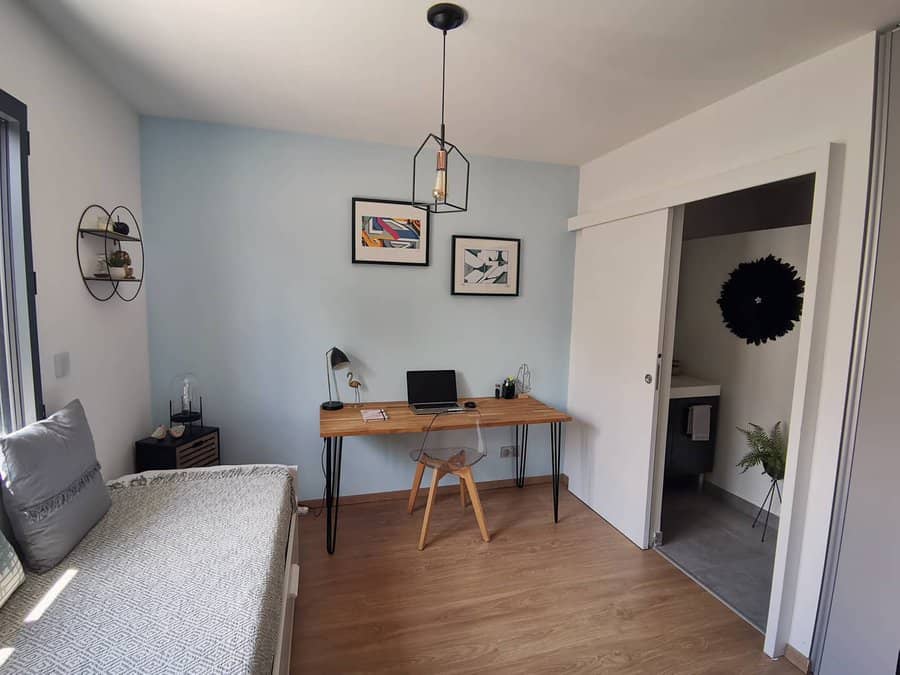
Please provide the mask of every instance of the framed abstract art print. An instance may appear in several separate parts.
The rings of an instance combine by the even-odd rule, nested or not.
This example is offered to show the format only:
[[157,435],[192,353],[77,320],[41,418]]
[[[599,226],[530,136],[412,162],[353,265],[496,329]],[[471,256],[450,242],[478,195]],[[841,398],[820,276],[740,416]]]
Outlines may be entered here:
[[430,236],[430,214],[405,202],[379,199],[352,198],[352,263],[386,264],[427,266],[429,262]]
[[452,272],[451,291],[453,295],[476,295],[517,296],[519,292],[520,252],[521,239],[490,237],[479,237],[454,235],[452,239]]

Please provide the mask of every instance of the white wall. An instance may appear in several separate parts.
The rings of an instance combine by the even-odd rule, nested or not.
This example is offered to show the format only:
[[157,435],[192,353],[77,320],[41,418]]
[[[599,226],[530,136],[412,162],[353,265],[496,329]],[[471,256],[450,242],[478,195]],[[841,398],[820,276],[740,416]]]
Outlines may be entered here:
[[867,189],[874,70],[875,38],[874,32],[811,59],[628,144],[581,167],[578,213],[590,212],[606,201],[631,197],[831,141],[841,144],[831,168],[811,361],[806,413],[810,431],[798,465],[792,537],[800,543],[799,555],[789,563],[785,584],[793,592],[783,609],[791,620],[789,643],[808,654],[817,607],[841,433],[843,407],[851,343]]
[[[805,265],[809,234],[809,225],[797,226],[688,240],[683,243],[679,283],[674,356],[681,361],[683,373],[719,383],[722,389],[720,400],[714,471],[707,476],[710,482],[754,504],[760,504],[769,489],[770,479],[757,467],[743,473],[736,465],[748,450],[745,436],[736,429],[753,422],[769,428],[780,420],[786,429],[790,416],[799,333],[799,325],[785,336],[758,346],[736,336],[724,325],[717,301],[723,283],[738,264],[772,254],[797,268],[800,278],[805,278]],[[775,499],[772,512],[780,513],[779,502]]]
[[[104,476],[110,478],[133,470],[133,440],[147,434],[150,416],[146,302],[143,296],[131,303],[95,301],[83,286],[75,257],[75,231],[80,213],[90,203],[129,205],[140,219],[139,125],[137,115],[90,71],[30,11],[14,0],[0,0],[0,88],[27,104],[32,147],[29,166],[32,235],[38,294],[36,299],[44,397],[49,413],[76,397],[82,400],[91,424]],[[54,378],[53,353],[69,351],[72,371],[66,378]]]

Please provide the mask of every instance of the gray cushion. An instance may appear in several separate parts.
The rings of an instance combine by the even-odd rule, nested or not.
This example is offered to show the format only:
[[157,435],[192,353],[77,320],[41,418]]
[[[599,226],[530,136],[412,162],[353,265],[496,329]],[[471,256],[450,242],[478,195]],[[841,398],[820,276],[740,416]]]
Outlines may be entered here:
[[0,491],[0,535],[4,536],[10,543],[14,543],[14,537],[12,532],[11,525],[6,514],[3,503],[2,495],[2,491]]
[[2,499],[16,540],[27,565],[37,571],[45,571],[53,567],[72,550],[109,509],[110,499],[97,462],[92,435],[81,403],[77,399],[53,415],[0,439],[0,475],[2,479]]
[[0,608],[4,605],[6,601],[12,594],[24,581],[24,573],[20,562],[12,546],[4,536],[0,535]]

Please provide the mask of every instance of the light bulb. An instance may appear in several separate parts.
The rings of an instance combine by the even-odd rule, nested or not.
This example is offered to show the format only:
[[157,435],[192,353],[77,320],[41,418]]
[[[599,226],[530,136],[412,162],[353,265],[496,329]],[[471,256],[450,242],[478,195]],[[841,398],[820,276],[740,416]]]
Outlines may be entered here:
[[432,193],[436,202],[444,202],[446,197],[447,183],[447,177],[446,173],[447,165],[447,151],[444,149],[439,149],[437,153],[436,162],[436,174],[434,187]]
[[435,201],[444,202],[446,197],[446,171],[438,169],[436,173],[435,184],[432,193]]

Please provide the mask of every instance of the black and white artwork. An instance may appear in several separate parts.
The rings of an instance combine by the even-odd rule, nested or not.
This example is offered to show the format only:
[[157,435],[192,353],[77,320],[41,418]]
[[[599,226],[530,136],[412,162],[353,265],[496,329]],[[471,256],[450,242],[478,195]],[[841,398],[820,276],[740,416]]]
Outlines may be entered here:
[[453,238],[452,283],[451,292],[455,295],[494,295],[517,296],[519,291],[520,239],[460,236],[456,234]]
[[758,345],[785,335],[792,330],[801,317],[803,302],[804,282],[792,265],[770,254],[763,258],[739,264],[730,274],[728,279],[723,283],[717,303],[721,309],[723,321],[730,331],[750,344]]
[[509,252],[499,249],[465,248],[464,253],[464,284],[497,284],[504,285],[508,283],[509,269]]

